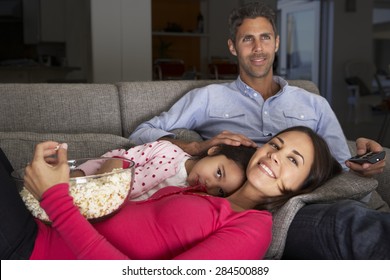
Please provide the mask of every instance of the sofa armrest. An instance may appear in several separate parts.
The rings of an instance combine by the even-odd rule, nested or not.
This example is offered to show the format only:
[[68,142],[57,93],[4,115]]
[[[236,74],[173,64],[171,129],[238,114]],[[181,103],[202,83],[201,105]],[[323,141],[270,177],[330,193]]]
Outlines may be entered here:
[[273,237],[272,242],[266,254],[266,259],[280,259],[283,253],[288,230],[291,223],[297,212],[304,206],[308,204],[319,203],[332,203],[340,200],[347,199],[360,200],[374,191],[378,183],[375,179],[362,177],[357,175],[352,172],[343,172],[343,173],[335,177],[327,182],[322,186],[310,193],[304,194],[291,198],[289,201],[273,214]]
[[385,202],[390,206],[390,164],[389,160],[390,154],[390,148],[384,147],[384,149],[386,152],[386,161],[387,159],[386,165],[383,172],[380,174],[374,176],[374,177],[378,182],[378,186],[376,190]]
[[[385,152],[386,150],[386,155],[387,163],[382,173],[374,176],[374,177],[378,182],[378,186],[376,190],[376,191],[387,205],[383,206],[388,209],[388,207],[390,204],[390,164],[388,161],[390,154],[390,148],[386,147],[384,147]],[[369,205],[370,205],[371,208],[378,209],[381,207],[377,196],[373,196],[374,201],[370,201]],[[348,140],[347,142],[352,155],[356,155],[356,149],[355,142],[353,141]]]

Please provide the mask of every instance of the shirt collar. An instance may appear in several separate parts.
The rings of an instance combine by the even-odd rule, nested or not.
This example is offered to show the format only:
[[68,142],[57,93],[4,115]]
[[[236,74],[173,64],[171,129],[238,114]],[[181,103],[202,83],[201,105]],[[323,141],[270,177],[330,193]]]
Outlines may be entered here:
[[[248,85],[244,82],[242,80],[239,75],[237,79],[235,82],[237,87],[241,94],[242,94],[245,96],[252,97],[257,94],[261,95],[260,94],[260,93],[255,90]],[[288,84],[288,83],[286,80],[279,76],[273,76],[273,80],[279,84],[281,88],[279,92],[275,95],[279,95],[283,93]]]

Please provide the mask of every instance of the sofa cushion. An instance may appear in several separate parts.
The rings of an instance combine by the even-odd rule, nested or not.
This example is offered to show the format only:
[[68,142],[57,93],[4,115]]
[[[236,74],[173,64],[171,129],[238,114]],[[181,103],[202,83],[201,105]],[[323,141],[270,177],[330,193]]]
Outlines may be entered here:
[[[120,103],[120,107],[123,127],[122,128],[122,133],[126,138],[140,124],[167,110],[185,94],[195,88],[203,87],[210,84],[231,82],[231,80],[177,80],[173,81],[157,81],[151,82],[147,81],[129,82],[124,82],[116,83],[118,90]],[[319,94],[319,91],[315,83],[305,80],[288,80],[288,83],[293,86],[301,87],[312,93]],[[137,103],[137,107],[133,105]]]
[[42,133],[44,132],[57,133],[102,133],[107,134],[122,135],[122,126],[120,113],[118,92],[115,85],[105,84],[0,84],[0,110],[1,114],[0,123],[0,131],[9,132],[26,131]]
[[202,137],[196,132],[192,130],[184,129],[176,129],[169,132],[175,134],[175,138],[178,139],[185,141],[192,142],[194,141],[197,142],[203,141]]
[[120,103],[122,118],[123,130],[122,134],[125,136],[129,136],[132,131],[140,124],[167,110],[186,93],[192,89],[202,87],[212,83],[221,83],[225,81],[207,80],[179,80],[175,81],[155,81],[151,83],[147,81],[131,82],[123,82],[115,84],[118,88]]
[[119,136],[107,134],[97,134],[93,133],[73,134],[45,133],[19,132],[0,132],[0,147],[1,147],[15,169],[24,168],[27,163],[32,159],[34,148],[37,143],[48,140],[52,140],[60,142],[65,142],[69,144],[68,153],[68,158],[97,157],[112,149],[119,148],[123,148],[127,149],[134,145],[126,138]]
[[273,217],[274,221],[273,230],[273,239],[269,249],[266,255],[266,259],[280,259],[282,256],[289,227],[298,210],[307,204],[316,203],[331,203],[343,199],[352,199],[359,200],[371,193],[377,187],[378,183],[375,179],[362,177],[350,172],[346,172],[332,179],[322,186],[311,193],[301,195],[291,198],[284,206],[274,213]]
[[304,89],[312,93],[316,94],[320,94],[319,90],[317,86],[314,82],[306,80],[287,80],[287,81],[289,85],[299,87]]

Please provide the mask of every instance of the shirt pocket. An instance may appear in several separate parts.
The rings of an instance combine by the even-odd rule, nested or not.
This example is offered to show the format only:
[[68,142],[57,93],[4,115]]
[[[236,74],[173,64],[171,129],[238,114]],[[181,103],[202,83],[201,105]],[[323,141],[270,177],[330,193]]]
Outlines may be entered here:
[[317,126],[318,120],[319,117],[314,113],[316,112],[307,111],[296,109],[298,110],[290,111],[284,111],[283,113],[287,123],[288,127],[295,126],[304,126],[312,128],[314,131]]
[[210,111],[209,113],[209,117],[213,119],[238,119],[245,118],[245,112],[244,112],[240,110],[234,109],[218,108],[220,109],[215,109]]

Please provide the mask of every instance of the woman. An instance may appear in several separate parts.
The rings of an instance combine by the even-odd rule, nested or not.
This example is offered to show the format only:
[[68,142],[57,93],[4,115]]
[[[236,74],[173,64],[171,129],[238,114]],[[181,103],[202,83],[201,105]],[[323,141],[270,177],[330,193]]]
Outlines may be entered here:
[[[53,222],[51,227],[37,221],[35,244],[29,255],[27,249],[22,257],[33,259],[211,259],[259,259],[263,257],[271,241],[272,218],[270,212],[256,209],[275,209],[292,195],[313,190],[335,175],[341,172],[341,166],[333,159],[325,142],[309,128],[295,127],[282,132],[265,145],[257,150],[247,166],[247,180],[241,188],[226,198],[216,197],[175,187],[167,187],[158,191],[147,201],[130,203],[112,217],[92,225],[79,212],[68,193],[69,170],[67,162],[66,144],[62,144],[58,152],[58,163],[54,165],[46,163],[44,158],[55,153],[56,142],[47,142],[37,145],[32,164],[26,168],[25,184],[27,188],[39,199],[42,207]],[[30,230],[25,229],[22,233],[26,235]],[[26,247],[32,244],[22,244]],[[15,251],[21,246],[16,246]]]

